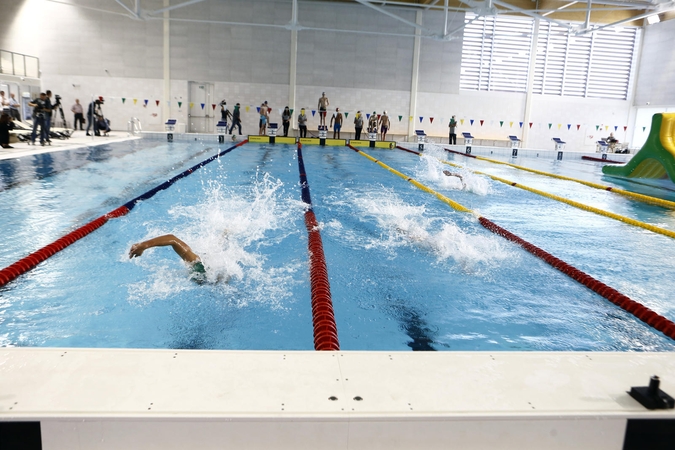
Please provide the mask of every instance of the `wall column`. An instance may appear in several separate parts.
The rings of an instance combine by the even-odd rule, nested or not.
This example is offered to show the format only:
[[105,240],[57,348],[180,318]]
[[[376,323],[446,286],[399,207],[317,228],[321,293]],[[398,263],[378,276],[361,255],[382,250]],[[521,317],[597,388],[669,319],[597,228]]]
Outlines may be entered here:
[[[408,118],[408,137],[413,136],[415,129],[415,118],[417,114],[416,110],[419,70],[420,60],[421,36],[421,30],[419,26],[415,31],[413,58],[412,77],[410,93],[410,106]],[[416,24],[421,26],[423,21],[422,18],[422,11],[417,10],[416,13]],[[414,120],[409,120],[411,116]]]
[[[169,11],[165,11],[163,14],[163,91],[162,114],[162,123],[166,122],[170,116],[170,107],[169,103],[171,99],[171,84],[170,61],[170,30]],[[165,8],[170,6],[170,0],[164,0],[164,6]]]
[[535,17],[531,51],[528,74],[525,102],[525,108],[523,122],[522,147],[525,148],[528,146],[528,140],[530,128],[529,124],[531,120],[531,113],[532,93],[536,61],[538,42],[538,38],[540,19]]

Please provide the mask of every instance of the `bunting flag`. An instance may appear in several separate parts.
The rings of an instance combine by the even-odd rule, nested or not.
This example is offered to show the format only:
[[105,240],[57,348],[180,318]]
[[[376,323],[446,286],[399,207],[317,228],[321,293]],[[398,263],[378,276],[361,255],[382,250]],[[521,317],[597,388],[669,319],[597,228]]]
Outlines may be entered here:
[[205,103],[200,103],[202,111],[203,109],[204,111]]
[[552,125],[552,123],[548,123],[548,128],[551,129]]
[[618,126],[614,126],[615,130],[616,132],[618,128]]
[[380,120],[381,116],[379,113],[377,116],[378,122]]
[[347,112],[345,112],[345,118],[347,118],[349,113]]
[[292,117],[294,110],[294,109],[290,109],[290,113]]
[[413,116],[409,116],[409,122],[413,122]]
[[246,106],[245,108],[246,112],[249,112],[250,108],[250,106]]
[[432,117],[430,117],[430,123],[433,123],[434,118]]
[[581,125],[579,124],[577,124],[576,127],[577,127],[577,131],[579,131]]
[[160,102],[159,100],[155,100],[156,104],[156,106],[159,106]]
[[625,126],[623,128],[625,133],[626,129],[627,131],[627,126]]
[[123,105],[125,102],[126,98],[122,98]]
[[500,121],[500,127],[503,127],[504,121]]
[[646,128],[644,125],[643,128],[642,126],[643,132],[644,132]]
[[531,121],[529,124],[529,128],[532,128],[533,123]]
[[521,128],[523,127],[523,122],[519,122],[520,129]]
[[480,121],[480,125],[483,126],[484,122],[485,121],[481,119]]
[[189,108],[192,109],[194,105],[194,102],[190,102],[189,104]]
[[368,121],[370,117],[370,113],[366,113],[366,117]]
[[571,124],[567,124],[568,130],[570,130],[571,126]]
[[180,109],[182,106],[182,101],[178,101],[178,105]]
[[562,125],[560,124],[557,125],[559,130],[560,130]]
[[470,121],[471,127],[473,125],[474,121],[474,119],[470,119]]
[[148,99],[145,99],[144,101],[144,105],[147,106],[148,103]]
[[133,101],[134,105],[138,104],[137,103],[137,99],[134,98]]
[[260,113],[260,107],[256,107],[258,113]]
[[216,104],[212,104],[212,109],[215,110],[216,106]]
[[280,108],[277,110],[279,111],[279,115],[282,115],[283,114],[283,110],[284,109]]
[[314,117],[316,112],[316,110],[314,110],[310,111],[312,112],[312,116]]
[[600,130],[599,129],[599,125],[596,125],[596,131]]
[[167,102],[167,106],[171,107],[170,106],[170,103],[172,102],[168,101]]
[[419,119],[420,119],[420,123],[422,123],[423,119],[423,116],[420,116]]
[[605,130],[607,131],[609,127],[610,126],[605,125]]
[[403,116],[401,115],[398,116],[399,122],[401,122]]
[[510,121],[510,128],[512,128],[514,122],[512,121]]
[[462,124],[463,126],[464,120],[465,119],[460,119],[461,126]]

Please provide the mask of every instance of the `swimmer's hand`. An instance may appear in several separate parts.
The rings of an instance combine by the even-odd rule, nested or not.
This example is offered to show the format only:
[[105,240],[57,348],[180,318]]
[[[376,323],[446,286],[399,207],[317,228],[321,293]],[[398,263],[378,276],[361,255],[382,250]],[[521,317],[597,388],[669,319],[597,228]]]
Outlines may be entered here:
[[131,246],[129,253],[129,258],[137,257],[141,256],[146,248],[143,244],[144,243],[136,243]]

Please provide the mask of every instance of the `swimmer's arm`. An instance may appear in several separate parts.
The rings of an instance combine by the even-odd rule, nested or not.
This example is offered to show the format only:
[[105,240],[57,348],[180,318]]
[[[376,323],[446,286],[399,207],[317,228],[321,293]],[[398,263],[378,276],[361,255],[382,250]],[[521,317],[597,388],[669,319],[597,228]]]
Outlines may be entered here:
[[171,246],[176,253],[185,261],[189,263],[194,263],[200,260],[199,256],[193,252],[191,248],[184,242],[172,234],[168,234],[138,243],[132,245],[129,254],[130,258],[141,256],[146,249],[161,246]]

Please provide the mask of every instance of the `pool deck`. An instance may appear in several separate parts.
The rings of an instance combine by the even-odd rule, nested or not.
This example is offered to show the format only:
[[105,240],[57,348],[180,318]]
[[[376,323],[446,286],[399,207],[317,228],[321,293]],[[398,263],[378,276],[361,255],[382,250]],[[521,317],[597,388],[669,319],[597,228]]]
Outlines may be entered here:
[[675,395],[675,353],[535,352],[367,352],[146,350],[111,349],[4,348],[0,350],[0,421],[40,421],[44,448],[127,448],[330,448],[359,449],[448,448],[453,448],[622,449],[628,422],[637,419],[675,419],[675,410],[647,410],[627,394],[632,386],[646,386],[652,374],[661,376],[661,390]]

